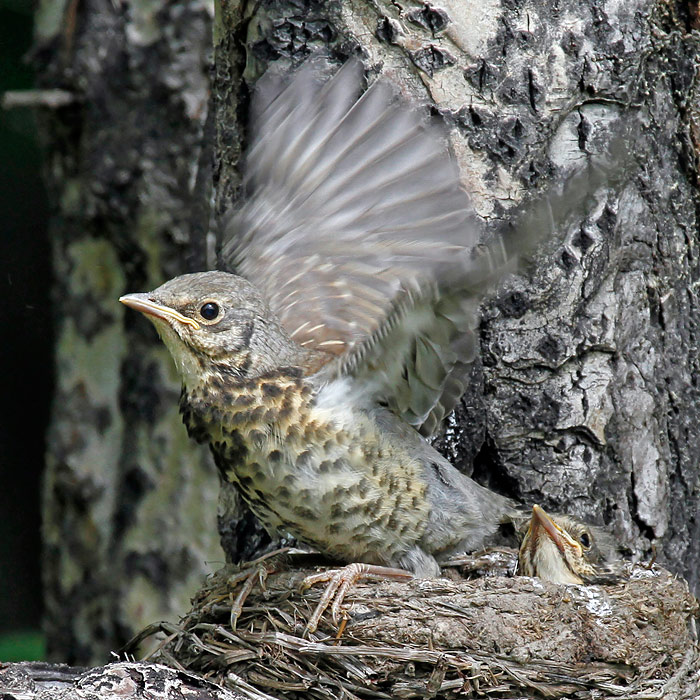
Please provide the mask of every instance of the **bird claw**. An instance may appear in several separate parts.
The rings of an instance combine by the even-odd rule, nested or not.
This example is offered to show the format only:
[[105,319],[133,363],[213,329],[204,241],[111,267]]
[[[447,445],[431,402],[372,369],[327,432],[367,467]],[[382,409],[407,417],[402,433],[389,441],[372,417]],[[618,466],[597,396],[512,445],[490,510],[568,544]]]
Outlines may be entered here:
[[244,604],[256,584],[259,583],[262,589],[265,590],[265,582],[269,573],[268,567],[261,563],[255,565],[230,577],[227,582],[229,586],[233,588],[243,581],[242,587],[231,606],[230,617],[230,626],[235,631],[238,620],[242,612]]
[[361,563],[354,563],[339,569],[331,570],[308,576],[304,579],[300,587],[302,592],[319,583],[327,582],[327,586],[322,595],[320,600],[308,621],[305,630],[307,634],[315,632],[322,616],[329,606],[331,606],[331,615],[334,625],[338,626],[341,613],[341,607],[345,597],[351,587],[363,578],[386,579],[394,578],[404,580],[414,577],[410,572],[404,570],[381,566]]

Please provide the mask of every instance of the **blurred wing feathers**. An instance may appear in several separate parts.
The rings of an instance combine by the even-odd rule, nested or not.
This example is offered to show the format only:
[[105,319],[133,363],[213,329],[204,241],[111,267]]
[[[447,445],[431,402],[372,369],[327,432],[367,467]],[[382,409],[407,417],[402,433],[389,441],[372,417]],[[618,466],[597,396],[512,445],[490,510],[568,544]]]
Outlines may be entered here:
[[[378,80],[359,98],[362,71],[360,64],[351,60],[328,81],[318,80],[318,65],[312,64],[297,72],[289,82],[268,73],[259,81],[253,101],[251,123],[253,133],[244,168],[245,202],[228,223],[223,253],[224,263],[256,283],[291,336],[303,346],[341,355],[378,332],[384,335],[389,319],[432,285],[441,268],[468,254],[480,233],[454,163],[447,152],[444,135],[425,118],[398,100],[389,84]],[[420,309],[424,320],[431,317],[430,307]],[[420,354],[422,366],[427,367],[424,349]]]
[[267,73],[256,85],[251,118],[252,136],[244,167],[245,202],[233,215],[226,228],[223,262],[255,283],[294,340],[305,347],[330,353],[324,373],[352,375],[364,384],[369,396],[383,403],[422,432],[429,435],[462,394],[469,366],[475,355],[479,303],[484,293],[508,271],[520,254],[545,235],[598,186],[588,175],[559,197],[554,196],[524,210],[518,225],[475,251],[481,232],[441,131],[397,98],[386,82],[376,81],[360,98],[361,64],[350,60],[325,83],[317,77],[319,66],[310,62],[289,80]]

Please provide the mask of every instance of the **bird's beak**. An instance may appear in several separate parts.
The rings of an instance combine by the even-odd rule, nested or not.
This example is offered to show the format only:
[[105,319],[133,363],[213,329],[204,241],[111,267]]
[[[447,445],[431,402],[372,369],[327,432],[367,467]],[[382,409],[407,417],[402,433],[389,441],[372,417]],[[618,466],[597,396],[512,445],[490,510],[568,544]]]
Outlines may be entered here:
[[530,527],[532,531],[532,536],[537,540],[539,533],[537,532],[541,527],[557,547],[564,557],[566,549],[573,549],[581,552],[581,547],[566,531],[557,525],[547,513],[539,505],[533,505],[533,515]]
[[144,293],[134,293],[120,297],[119,301],[129,307],[144,314],[166,321],[174,320],[190,326],[196,330],[200,328],[199,324],[193,319],[186,317],[170,307],[157,303],[148,298],[148,294]]

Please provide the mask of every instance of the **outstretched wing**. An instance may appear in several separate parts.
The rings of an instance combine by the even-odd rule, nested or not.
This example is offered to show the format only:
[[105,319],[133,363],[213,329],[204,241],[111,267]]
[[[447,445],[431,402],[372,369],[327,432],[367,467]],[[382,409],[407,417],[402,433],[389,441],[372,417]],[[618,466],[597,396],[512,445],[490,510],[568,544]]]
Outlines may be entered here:
[[224,246],[224,261],[256,284],[266,295],[271,306],[297,343],[339,355],[375,331],[380,325],[401,287],[414,288],[416,277],[432,278],[434,269],[472,246],[479,234],[466,193],[461,189],[456,165],[448,155],[442,134],[420,114],[398,101],[388,83],[379,80],[358,99],[362,74],[360,64],[351,60],[326,82],[319,82],[316,64],[302,68],[286,86],[268,74],[261,79],[254,100],[251,120],[253,135],[243,171],[246,200],[228,227],[229,242]]
[[477,331],[479,306],[485,294],[508,272],[514,269],[519,259],[544,238],[554,233],[574,213],[580,214],[589,198],[603,185],[610,184],[624,172],[626,139],[618,137],[609,149],[610,159],[590,163],[558,188],[550,190],[546,196],[526,203],[514,211],[512,222],[487,244],[472,249],[468,257],[437,268],[435,278],[415,277],[415,288],[404,286],[394,298],[390,309],[377,329],[360,342],[353,345],[326,370],[352,375],[361,380],[367,392],[382,401],[426,436],[432,434],[443,418],[455,405],[464,392],[478,344]]
[[[396,365],[379,383],[377,396],[416,425],[421,425],[444,391],[447,377],[459,358],[467,362],[473,355],[474,303],[466,304],[467,318],[460,302],[439,298],[441,273],[465,263],[480,231],[441,132],[422,115],[400,102],[386,81],[377,81],[359,98],[362,73],[360,64],[351,60],[328,81],[320,81],[316,64],[301,69],[290,82],[268,74],[258,84],[252,110],[252,137],[244,168],[245,202],[228,224],[223,254],[224,261],[258,286],[295,342],[338,356],[338,371],[362,372],[363,349],[370,338],[375,343],[391,329],[392,341],[387,357]],[[430,389],[419,401],[394,401],[394,374],[403,375],[407,363],[415,365],[404,388],[410,391],[419,380]],[[405,322],[408,307],[421,323]]]
[[521,236],[502,237],[477,254],[473,253],[481,231],[440,130],[398,98],[386,81],[378,80],[360,97],[362,66],[350,60],[329,80],[319,79],[319,64],[309,63],[289,79],[267,73],[256,86],[251,117],[251,140],[244,166],[245,200],[227,225],[223,250],[224,263],[255,283],[296,343],[329,353],[325,373],[356,376],[374,397],[428,435],[462,395],[469,362],[474,358],[478,306],[484,293],[540,230],[533,226]]

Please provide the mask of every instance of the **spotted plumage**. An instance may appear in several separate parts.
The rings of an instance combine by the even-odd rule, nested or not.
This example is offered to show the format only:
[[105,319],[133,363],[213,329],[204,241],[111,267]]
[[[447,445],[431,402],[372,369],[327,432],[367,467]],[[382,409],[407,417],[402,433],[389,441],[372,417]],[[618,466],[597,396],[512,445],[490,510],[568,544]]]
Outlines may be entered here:
[[424,533],[429,515],[426,500],[426,487],[420,463],[386,437],[369,415],[351,414],[350,425],[340,417],[344,409],[328,404],[326,397],[295,372],[282,369],[256,378],[224,383],[216,374],[195,388],[183,390],[181,406],[185,423],[192,438],[209,442],[217,465],[226,479],[237,485],[250,507],[270,531],[289,530],[300,539],[340,559],[388,563],[401,558],[404,548],[388,545],[384,534],[388,529],[417,542]]

